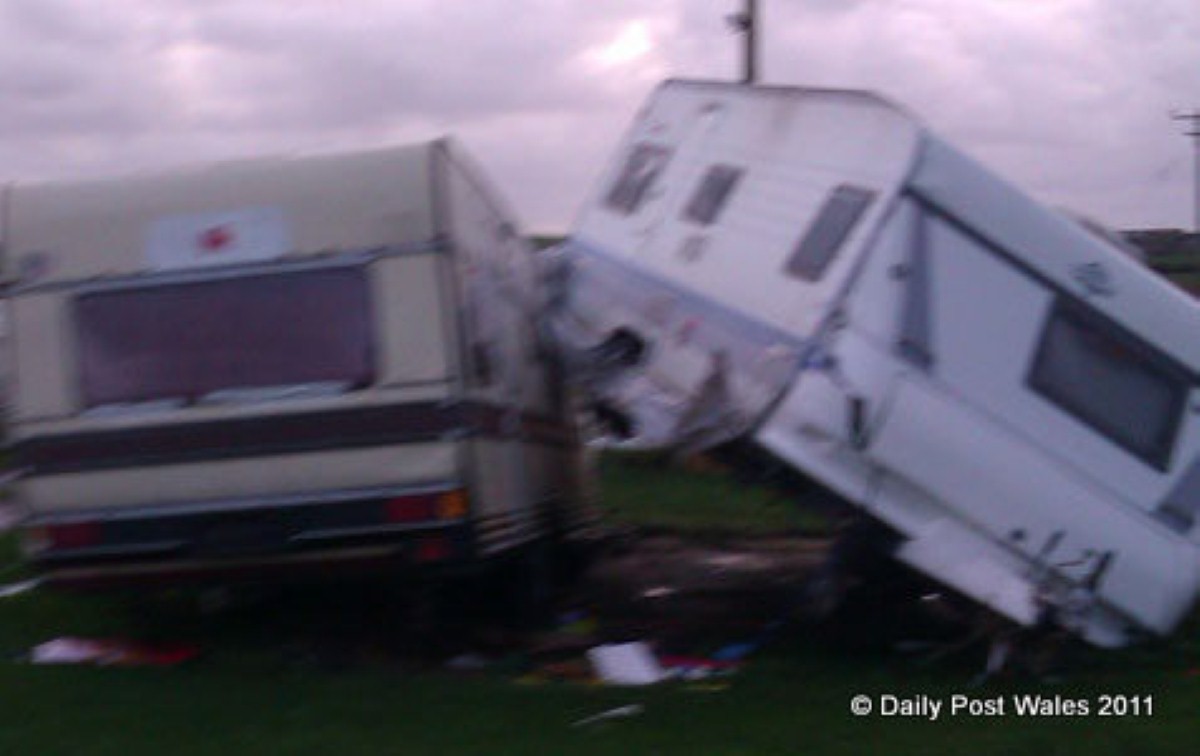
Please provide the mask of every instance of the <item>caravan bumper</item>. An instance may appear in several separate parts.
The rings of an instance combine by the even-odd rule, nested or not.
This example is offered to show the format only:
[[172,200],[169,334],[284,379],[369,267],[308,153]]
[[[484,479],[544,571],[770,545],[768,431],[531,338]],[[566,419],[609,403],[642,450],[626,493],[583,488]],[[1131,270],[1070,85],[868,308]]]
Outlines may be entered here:
[[30,520],[23,525],[28,559],[53,584],[77,586],[218,580],[242,576],[299,575],[345,567],[371,570],[449,564],[467,557],[473,549],[466,494],[459,486],[442,485],[418,488],[330,492],[308,495],[81,513]]

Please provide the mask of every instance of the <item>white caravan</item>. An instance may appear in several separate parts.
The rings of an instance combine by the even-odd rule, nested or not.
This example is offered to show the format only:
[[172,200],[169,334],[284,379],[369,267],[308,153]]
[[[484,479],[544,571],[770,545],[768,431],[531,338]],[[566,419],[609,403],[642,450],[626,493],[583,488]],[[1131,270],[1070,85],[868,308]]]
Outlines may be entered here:
[[349,566],[384,574],[415,568],[476,566],[489,557],[512,556],[588,525],[580,447],[553,368],[537,348],[533,317],[533,251],[517,234],[507,212],[459,149],[444,141],[359,154],[240,162],[146,177],[10,187],[4,195],[3,233],[11,330],[6,358],[12,373],[8,434],[29,558],[56,583],[76,586],[272,574],[288,577]]
[[894,557],[1025,627],[1056,623],[1098,645],[1118,646],[1142,634],[1168,634],[1191,606],[1200,580],[1197,515],[1200,504],[1200,308],[1110,242],[1035,202],[933,135],[905,111],[870,93],[671,81],[659,88],[644,107],[560,250],[549,330],[608,416],[644,443],[698,448],[736,437],[751,442],[840,495],[894,534]]

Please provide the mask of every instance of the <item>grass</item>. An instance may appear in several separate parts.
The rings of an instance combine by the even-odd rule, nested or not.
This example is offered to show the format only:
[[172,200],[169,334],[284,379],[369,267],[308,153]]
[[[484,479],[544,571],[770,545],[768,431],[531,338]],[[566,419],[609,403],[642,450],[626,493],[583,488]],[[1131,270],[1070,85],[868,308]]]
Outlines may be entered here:
[[1174,273],[1166,277],[1172,282],[1186,291],[1193,292],[1200,291],[1200,270],[1194,270],[1194,271]]
[[[973,691],[964,686],[972,668],[959,664],[929,667],[886,653],[851,654],[816,638],[795,636],[758,657],[725,688],[677,683],[650,689],[617,689],[558,683],[530,686],[504,670],[466,677],[431,669],[415,671],[379,666],[336,672],[284,663],[261,647],[218,646],[193,665],[167,670],[0,665],[0,753],[77,754],[351,754],[566,754],[827,754],[963,752],[973,754],[1161,754],[1194,752],[1200,680],[1186,673],[1195,657],[1172,652],[1088,656],[1070,681],[1051,687],[1030,681],[1004,682]],[[1030,692],[1095,702],[1100,694],[1115,692],[1154,696],[1153,717],[1117,719],[943,717],[938,721],[850,716],[847,706],[854,695],[928,696],[946,702],[956,693],[982,700]],[[58,613],[57,621],[80,629],[90,613],[97,632],[112,629],[101,606],[76,606]],[[591,727],[572,727],[573,721],[630,703],[644,707],[642,715]],[[3,609],[7,619],[51,598],[40,596]],[[42,616],[42,631],[48,633],[64,627]]]
[[829,517],[820,511],[798,506],[795,497],[779,489],[738,479],[714,462],[707,462],[705,467],[688,469],[669,464],[666,458],[656,454],[608,453],[601,459],[601,489],[606,512],[613,522],[649,529],[665,529],[693,534],[728,533],[755,535],[786,533],[825,533],[830,527]]
[[[0,601],[0,753],[136,756],[143,754],[507,754],[757,754],[966,753],[976,756],[1031,753],[1107,755],[1193,753],[1200,727],[1200,624],[1194,618],[1171,643],[1116,652],[1081,651],[1065,679],[1053,685],[1018,676],[972,690],[967,683],[982,662],[981,649],[933,665],[877,647],[850,647],[835,635],[804,628],[788,633],[759,653],[726,686],[672,683],[648,689],[622,689],[567,683],[525,684],[519,659],[505,661],[479,674],[465,675],[384,655],[332,667],[293,653],[293,641],[324,621],[320,613],[281,611],[208,617],[184,613],[137,617],[118,600],[35,591]],[[677,524],[703,532],[717,524],[758,532],[804,527],[772,493],[745,490],[716,471],[684,476],[661,471],[653,460],[622,458],[605,460],[606,489],[615,515],[633,523]],[[927,696],[945,702],[957,693],[981,700],[1024,693],[1086,700],[1093,706],[1105,692],[1154,697],[1154,716],[1115,718],[973,718],[909,719],[851,716],[848,705],[854,695]],[[64,635],[119,636],[131,634],[198,642],[203,657],[175,669],[50,667],[21,663],[20,656],[36,643]],[[586,727],[571,726],[584,717],[631,703],[644,707],[638,716]],[[14,555],[12,535],[0,538],[0,555]],[[361,624],[375,629],[375,612],[363,612]],[[340,614],[350,598],[327,609]]]

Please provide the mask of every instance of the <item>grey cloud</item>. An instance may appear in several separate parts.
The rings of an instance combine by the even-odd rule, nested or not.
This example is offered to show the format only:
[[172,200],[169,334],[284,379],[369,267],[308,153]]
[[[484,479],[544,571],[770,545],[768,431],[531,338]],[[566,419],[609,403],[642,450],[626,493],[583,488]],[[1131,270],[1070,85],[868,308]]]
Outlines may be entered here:
[[589,88],[581,80],[575,58],[579,49],[598,38],[596,22],[589,27],[573,21],[564,3],[527,4],[521,12],[505,1],[446,4],[439,13],[403,6],[377,16],[317,13],[276,16],[258,11],[215,14],[197,20],[197,41],[215,47],[225,58],[227,73],[241,64],[267,63],[259,71],[249,68],[246,80],[230,82],[233,87],[277,87],[287,91],[292,105],[311,118],[327,105],[344,118],[391,113],[411,109],[455,117],[484,115],[497,111],[571,107],[589,103]]
[[63,45],[82,51],[104,48],[121,38],[123,33],[119,18],[108,13],[106,4],[82,4],[69,0],[6,0],[0,7],[0,28],[7,40],[20,39],[34,40],[41,45]]
[[[625,105],[645,94],[627,81],[605,82],[589,66],[586,51],[613,38],[630,18],[645,14],[644,2],[581,4],[564,1],[514,4],[500,0],[455,3],[397,2],[340,3],[315,0],[244,2],[190,2],[186,0],[118,0],[102,5],[64,0],[0,0],[0,95],[7,104],[0,126],[0,165],[7,176],[52,176],[120,170],[253,153],[363,146],[384,141],[424,138],[447,131],[469,131],[482,143],[506,151],[497,162],[541,226],[562,226],[603,157],[577,142],[582,134],[616,135],[628,114]],[[538,170],[537,177],[525,181],[521,171]],[[575,140],[554,138],[560,127]],[[547,144],[563,151],[550,155]]]
[[[530,225],[549,230],[566,224],[640,101],[660,76],[733,78],[737,72],[737,41],[723,20],[741,0],[608,0],[596,4],[568,0],[188,0],[0,0],[0,175],[25,177],[135,168],[254,153],[362,146],[456,131],[491,171]],[[873,88],[903,104],[957,144],[1044,198],[1116,224],[1185,223],[1188,147],[1166,115],[1173,108],[1200,107],[1200,7],[1192,0],[1044,0],[1033,2],[934,0],[763,0],[765,76],[772,82]],[[639,21],[655,46],[646,57],[624,65],[601,66],[591,54]]]
[[816,83],[870,87],[900,101],[959,146],[1050,203],[1067,206],[1115,225],[1178,224],[1187,223],[1188,184],[1185,171],[1163,172],[1162,167],[1184,159],[1187,148],[1165,117],[1171,107],[1200,105],[1199,7],[1191,0],[1155,0],[1137,4],[1116,0],[1059,0],[1031,3],[980,0],[968,4],[933,0],[897,0],[893,2],[858,3],[855,12],[831,16],[810,3],[777,3],[775,15],[782,28],[769,33],[768,74],[801,75]]

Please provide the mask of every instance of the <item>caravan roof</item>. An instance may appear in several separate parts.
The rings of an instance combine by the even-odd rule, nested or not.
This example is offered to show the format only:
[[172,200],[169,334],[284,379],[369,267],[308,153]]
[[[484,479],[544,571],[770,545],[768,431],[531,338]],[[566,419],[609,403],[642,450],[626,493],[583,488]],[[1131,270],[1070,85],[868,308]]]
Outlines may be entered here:
[[[40,270],[40,283],[145,272],[148,267],[171,267],[171,255],[198,246],[197,256],[242,242],[265,255],[310,255],[337,249],[366,249],[390,245],[428,242],[435,235],[434,154],[447,143],[442,141],[342,155],[246,160],[152,174],[84,181],[19,184],[8,189],[4,236],[10,277],[29,265]],[[232,238],[228,229],[235,227],[243,239]]]
[[[1200,375],[1200,311],[1186,294],[1147,270],[1117,246],[1082,227],[1077,221],[1041,205],[944,141],[908,111],[875,94],[861,91],[787,87],[740,87],[714,82],[671,80],[659,87],[639,114],[621,149],[626,158],[610,165],[576,224],[575,242],[621,259],[625,263],[685,284],[732,308],[777,326],[806,332],[811,326],[789,304],[795,292],[782,277],[763,277],[761,265],[782,271],[800,233],[831,191],[848,182],[869,189],[875,201],[844,243],[840,257],[853,260],[901,199],[914,199],[1052,288],[1089,302],[1115,322],[1138,333]],[[724,190],[721,217],[700,228],[687,200],[705,181]],[[677,261],[691,253],[689,237],[702,231],[708,263],[680,268]],[[636,172],[657,176],[646,191],[619,193],[645,178]]]
[[1200,373],[1200,341],[1194,337],[1200,325],[1200,312],[1192,298],[1158,275],[1147,275],[1147,268],[1112,244],[1100,238],[1074,220],[1039,204],[927,131],[923,135],[920,154],[905,189],[951,222],[1054,287],[1093,303],[1094,307],[1185,363],[1191,373]]

